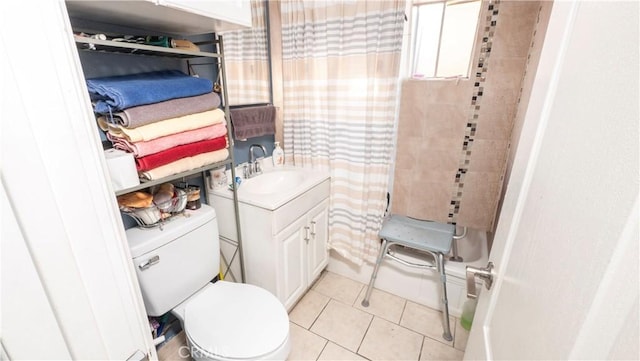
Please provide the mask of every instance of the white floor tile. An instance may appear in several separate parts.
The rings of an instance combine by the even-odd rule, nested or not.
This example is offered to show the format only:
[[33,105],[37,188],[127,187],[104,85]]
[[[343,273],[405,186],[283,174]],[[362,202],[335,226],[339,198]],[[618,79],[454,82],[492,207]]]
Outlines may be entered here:
[[334,273],[328,272],[313,286],[314,290],[324,295],[349,305],[353,305],[360,292],[364,286],[364,284],[358,282]]
[[331,300],[314,323],[310,330],[315,333],[351,351],[355,352],[360,344],[370,323],[373,316],[350,306],[335,300]]
[[377,317],[376,316],[372,322],[358,351],[359,354],[371,360],[418,360],[424,336],[396,324]]
[[366,293],[366,287],[364,287],[354,305],[354,307],[397,324],[399,323],[407,300],[386,292],[373,288],[369,301],[369,307],[364,307],[361,303]]
[[[453,347],[453,341],[447,341],[442,337],[443,331],[443,318],[441,312],[419,304],[409,301],[407,301],[404,312],[400,321],[400,325],[443,343]],[[455,329],[455,317],[449,317],[452,336],[454,335]]]
[[456,349],[445,344],[432,339],[425,336],[420,357],[420,361],[443,360],[462,360],[464,355],[462,351]]
[[334,343],[329,341],[322,352],[318,360],[324,360],[328,361],[333,360],[343,360],[347,361],[354,360],[367,360],[362,357]]
[[290,323],[290,329],[291,351],[287,360],[316,360],[322,351],[327,342],[327,340],[295,324]]
[[309,329],[327,304],[329,302],[330,298],[313,290],[309,290],[305,295],[291,311],[289,314],[289,320],[304,328]]

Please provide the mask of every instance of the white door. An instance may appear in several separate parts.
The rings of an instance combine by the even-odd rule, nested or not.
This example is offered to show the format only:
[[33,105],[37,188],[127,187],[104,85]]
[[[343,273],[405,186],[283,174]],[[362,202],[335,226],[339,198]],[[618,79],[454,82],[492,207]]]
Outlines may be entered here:
[[494,264],[494,284],[489,292],[483,288],[464,359],[638,359],[638,294],[638,182],[639,71],[638,2],[555,2],[553,8],[519,147],[490,257]]
[[0,4],[0,79],[1,159],[0,180],[2,184],[2,255],[0,291],[1,352],[8,359],[119,359],[156,357],[141,296],[112,187],[106,177],[106,167],[68,18],[63,1],[28,2],[11,1]]
[[[26,355],[21,350],[28,350],[30,359],[70,359],[71,355],[65,341],[61,328],[56,320],[52,306],[48,301],[45,288],[40,279],[27,245],[6,193],[4,185],[0,182],[0,205],[2,209],[2,222],[0,242],[0,272],[2,284],[2,291],[0,295],[0,303],[2,307],[0,334],[2,349],[6,356],[0,355],[0,360]],[[34,348],[32,342],[35,338],[42,347]],[[38,327],[28,327],[24,325],[34,324]],[[23,297],[10,297],[19,294]]]

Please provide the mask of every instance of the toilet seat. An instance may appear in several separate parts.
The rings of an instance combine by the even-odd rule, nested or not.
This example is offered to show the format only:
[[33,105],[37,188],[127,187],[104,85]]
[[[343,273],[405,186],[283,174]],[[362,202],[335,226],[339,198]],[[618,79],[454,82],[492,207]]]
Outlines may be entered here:
[[266,290],[252,285],[219,281],[214,284],[209,284],[189,301],[186,305],[184,313],[184,329],[191,346],[196,348],[200,358],[208,358],[221,360],[248,359],[261,359],[272,358],[282,351],[289,352],[289,320],[285,309],[278,299]]

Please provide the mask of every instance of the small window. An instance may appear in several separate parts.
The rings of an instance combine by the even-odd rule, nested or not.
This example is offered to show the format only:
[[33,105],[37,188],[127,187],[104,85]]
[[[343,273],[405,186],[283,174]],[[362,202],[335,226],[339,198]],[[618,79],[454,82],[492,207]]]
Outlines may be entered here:
[[414,0],[412,14],[412,45],[411,76],[416,77],[449,77],[458,76],[467,77],[469,72],[471,57],[475,40],[481,2],[480,0],[464,0],[436,1]]

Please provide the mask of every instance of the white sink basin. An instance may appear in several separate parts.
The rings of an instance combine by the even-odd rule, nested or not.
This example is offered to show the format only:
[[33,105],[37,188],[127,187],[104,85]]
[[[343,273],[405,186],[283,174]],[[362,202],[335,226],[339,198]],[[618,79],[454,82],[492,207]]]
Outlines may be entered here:
[[266,194],[286,192],[286,191],[300,186],[305,181],[305,171],[298,169],[279,169],[263,173],[252,178],[243,181],[239,191],[256,194]]
[[[328,171],[322,171],[291,167],[277,168],[267,167],[263,173],[242,181],[237,193],[239,202],[259,207],[270,210],[274,210],[289,202],[330,178]],[[233,195],[232,191],[227,188],[217,188],[209,191],[214,195],[232,199]],[[227,178],[230,179],[230,173]]]

